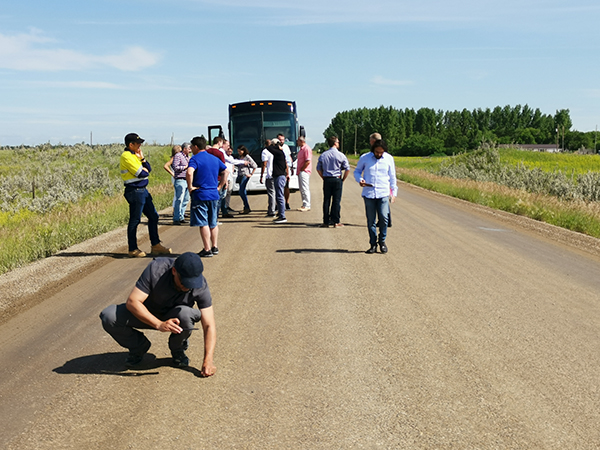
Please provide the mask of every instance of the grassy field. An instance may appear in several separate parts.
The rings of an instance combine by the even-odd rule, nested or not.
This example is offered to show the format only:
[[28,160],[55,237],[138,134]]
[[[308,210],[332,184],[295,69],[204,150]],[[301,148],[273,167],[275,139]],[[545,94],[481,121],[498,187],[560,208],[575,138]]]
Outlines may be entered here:
[[503,164],[514,165],[521,164],[531,169],[537,168],[547,172],[557,171],[559,170],[568,173],[583,174],[591,171],[600,172],[600,155],[582,155],[566,153],[553,153],[535,152],[512,149],[500,149],[500,159]]
[[[126,224],[129,216],[128,205],[122,195],[123,190],[119,172],[119,157],[124,147],[119,146],[42,146],[26,149],[0,149],[0,274],[40,258],[48,256],[68,247]],[[149,190],[152,194],[157,209],[162,209],[171,204],[173,194],[170,176],[162,167],[170,157],[170,148],[143,146],[143,150],[153,169],[150,178]],[[33,179],[37,180],[36,199],[32,198],[31,183]],[[27,167],[22,167],[23,161],[30,163]],[[124,235],[123,244],[127,243]]]
[[[442,165],[453,157],[441,157],[395,157],[398,175],[398,179],[421,187],[475,203],[527,217],[600,238],[600,204],[596,202],[589,202],[577,200],[560,200],[554,196],[527,192],[521,189],[514,189],[495,183],[445,177],[435,175]],[[499,149],[501,163],[506,166],[523,166],[529,169],[535,169],[550,173],[558,171],[568,174],[581,175],[600,171],[600,155],[557,154],[533,152],[511,149]],[[350,160],[357,161],[357,157]]]

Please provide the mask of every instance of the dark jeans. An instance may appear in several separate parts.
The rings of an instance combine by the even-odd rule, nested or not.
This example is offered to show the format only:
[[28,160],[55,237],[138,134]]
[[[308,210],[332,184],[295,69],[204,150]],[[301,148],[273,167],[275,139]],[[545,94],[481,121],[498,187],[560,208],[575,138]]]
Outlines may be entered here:
[[340,216],[343,182],[341,178],[333,177],[324,177],[323,182],[323,224],[335,224],[340,223]]
[[[107,306],[100,314],[102,325],[106,332],[110,334],[117,343],[128,350],[133,353],[141,354],[148,341],[145,335],[136,329],[154,329],[142,322],[138,319],[127,309],[125,304]],[[172,318],[178,318],[180,321],[179,325],[185,330],[178,334],[174,333],[170,333],[169,342],[169,348],[171,351],[186,350],[188,346],[188,339],[192,332],[191,330],[201,317],[201,312],[197,309],[182,305],[173,308],[163,315],[159,315],[155,314],[160,320],[165,321]]]
[[247,193],[246,188],[250,178],[246,176],[242,176],[239,183],[239,194],[243,202],[244,208],[245,210],[249,210],[250,208],[247,196]]
[[160,243],[158,232],[158,227],[159,215],[154,206],[151,195],[146,188],[135,188],[125,187],[124,196],[129,204],[129,209],[130,215],[128,224],[127,233],[129,251],[137,250],[137,228],[141,220],[142,212],[148,219],[148,228],[150,237],[151,245],[155,245]]
[[[377,199],[371,199],[363,197],[365,206],[370,245],[373,246],[377,244],[377,242],[382,243],[386,241],[389,215],[389,199],[388,197]],[[379,228],[379,237],[377,234],[377,228]]]

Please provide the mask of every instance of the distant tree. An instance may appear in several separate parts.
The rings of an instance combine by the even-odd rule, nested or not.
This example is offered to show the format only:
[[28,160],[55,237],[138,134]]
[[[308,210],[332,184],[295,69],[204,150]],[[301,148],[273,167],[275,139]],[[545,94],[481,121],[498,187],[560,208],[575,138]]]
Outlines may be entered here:
[[415,133],[411,137],[407,138],[401,147],[393,152],[396,156],[428,156],[434,154],[445,153],[444,141],[435,137],[430,137],[419,133]]
[[592,133],[587,133],[576,131],[570,131],[565,134],[565,148],[571,151],[576,151],[582,149],[594,149],[594,142]]

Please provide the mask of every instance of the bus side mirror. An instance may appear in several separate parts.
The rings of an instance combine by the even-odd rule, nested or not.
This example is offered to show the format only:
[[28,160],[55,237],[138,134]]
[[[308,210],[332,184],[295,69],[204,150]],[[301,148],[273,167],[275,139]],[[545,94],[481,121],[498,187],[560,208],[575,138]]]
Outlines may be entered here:
[[306,134],[304,126],[300,126],[300,136],[304,138],[306,137]]

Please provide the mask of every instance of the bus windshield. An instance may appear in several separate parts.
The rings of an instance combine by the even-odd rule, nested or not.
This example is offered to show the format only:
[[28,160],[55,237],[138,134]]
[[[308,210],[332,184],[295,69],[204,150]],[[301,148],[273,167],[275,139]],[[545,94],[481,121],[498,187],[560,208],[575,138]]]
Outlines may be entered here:
[[276,138],[281,132],[285,137],[285,142],[290,148],[291,152],[295,157],[296,151],[297,130],[295,115],[290,112],[252,111],[252,112],[237,114],[230,117],[230,135],[233,151],[237,154],[237,149],[240,145],[244,145],[248,150],[251,157],[256,161],[258,165],[262,165],[261,158],[261,153],[265,146],[266,139],[270,140]]

